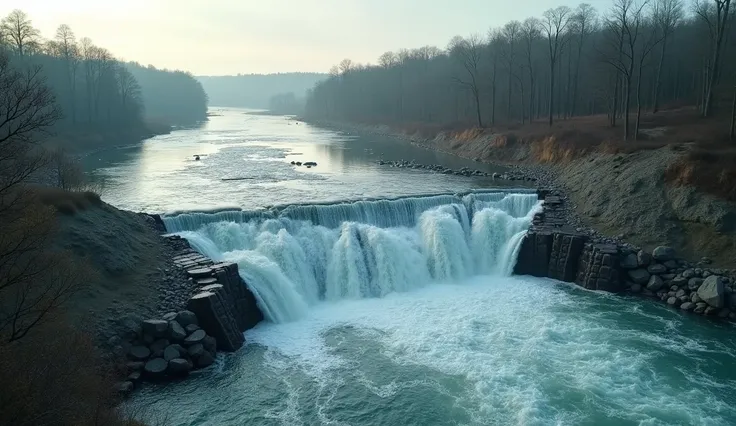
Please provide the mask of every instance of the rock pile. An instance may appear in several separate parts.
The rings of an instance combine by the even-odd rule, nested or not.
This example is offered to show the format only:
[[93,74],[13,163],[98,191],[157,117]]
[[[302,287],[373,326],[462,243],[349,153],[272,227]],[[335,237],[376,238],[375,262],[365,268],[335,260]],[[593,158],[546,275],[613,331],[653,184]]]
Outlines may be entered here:
[[128,394],[140,380],[158,380],[184,377],[192,370],[209,366],[215,361],[218,341],[200,328],[198,318],[192,311],[185,311],[167,313],[160,319],[150,319],[142,321],[135,330],[131,330],[129,340],[120,342],[121,346],[127,349],[126,354],[127,361],[125,365],[126,380],[119,383],[116,387],[121,393]]
[[414,160],[410,161],[405,160],[391,161],[380,160],[375,163],[382,165],[399,168],[422,169],[436,172],[442,174],[471,177],[471,176],[486,177],[491,177],[495,179],[501,179],[515,181],[515,180],[524,181],[533,181],[537,179],[525,176],[522,172],[511,171],[501,174],[484,172],[480,170],[472,170],[467,167],[455,170],[439,165],[427,165],[415,163]]
[[618,293],[624,292],[658,299],[681,310],[736,321],[736,271],[710,268],[711,259],[704,258],[695,264],[679,258],[672,247],[663,246],[657,247],[650,253],[613,240],[602,240],[580,232],[564,219],[566,213],[565,198],[557,191],[540,190],[537,195],[545,201],[541,212],[537,213],[519,251],[515,272],[519,274],[553,278],[569,282],[574,282],[584,288]]
[[620,263],[621,268],[626,271],[625,287],[629,292],[659,299],[674,307],[678,307],[682,310],[704,315],[709,315],[736,320],[736,283],[728,270],[707,268],[711,261],[705,258],[696,264],[676,258],[675,250],[670,247],[658,247],[650,254],[644,251],[626,253]]

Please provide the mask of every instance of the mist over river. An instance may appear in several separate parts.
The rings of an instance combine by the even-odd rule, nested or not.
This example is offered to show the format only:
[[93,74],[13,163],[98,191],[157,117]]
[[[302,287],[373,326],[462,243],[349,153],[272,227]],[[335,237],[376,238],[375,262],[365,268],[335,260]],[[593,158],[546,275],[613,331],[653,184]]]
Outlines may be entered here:
[[[170,214],[163,218],[169,230],[187,238],[195,249],[215,259],[237,263],[267,319],[245,334],[246,346],[233,354],[220,354],[215,364],[180,382],[143,386],[130,403],[143,409],[141,417],[164,418],[172,425],[719,425],[736,424],[736,343],[733,326],[686,314],[649,301],[592,292],[554,280],[511,276],[519,244],[539,204],[534,194],[514,183],[478,177],[473,178],[376,165],[376,160],[414,160],[418,163],[503,172],[501,168],[475,163],[383,138],[351,135],[321,129],[283,117],[250,115],[235,109],[214,109],[210,121],[197,128],[180,130],[144,141],[140,146],[95,153],[84,159],[89,172],[103,187],[103,199],[120,208],[157,213],[238,207],[244,212]],[[317,161],[312,169],[290,165],[291,161]],[[262,207],[294,204],[320,204],[284,207],[263,213]]]

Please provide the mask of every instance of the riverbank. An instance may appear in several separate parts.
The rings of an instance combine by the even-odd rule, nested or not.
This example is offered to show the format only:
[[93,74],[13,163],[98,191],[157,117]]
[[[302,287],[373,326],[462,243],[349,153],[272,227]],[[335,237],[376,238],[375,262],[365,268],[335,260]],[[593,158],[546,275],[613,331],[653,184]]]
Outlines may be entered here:
[[676,184],[667,178],[668,172],[697,147],[684,143],[667,143],[663,140],[654,139],[642,142],[631,142],[627,145],[591,144],[590,149],[584,150],[542,132],[525,138],[515,136],[513,132],[495,133],[473,130],[450,132],[440,132],[433,136],[419,132],[409,134],[384,126],[315,122],[314,124],[349,132],[373,134],[398,138],[418,146],[478,161],[504,164],[512,167],[538,182],[541,187],[560,189],[571,199],[571,209],[567,219],[573,226],[599,238],[605,238],[612,242],[626,241],[650,251],[661,245],[676,247],[683,256],[691,259],[710,258],[719,267],[736,267],[736,204],[687,184]]

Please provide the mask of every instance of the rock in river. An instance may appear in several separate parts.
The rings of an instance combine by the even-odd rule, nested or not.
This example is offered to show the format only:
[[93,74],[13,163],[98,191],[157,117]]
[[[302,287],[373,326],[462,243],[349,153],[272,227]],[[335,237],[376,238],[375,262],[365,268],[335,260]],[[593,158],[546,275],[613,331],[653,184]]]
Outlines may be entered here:
[[144,367],[144,372],[148,375],[153,378],[158,378],[164,375],[168,367],[168,363],[165,359],[161,358],[154,358],[146,363]]
[[725,284],[723,276],[713,276],[707,277],[697,291],[700,298],[709,305],[716,308],[721,308],[725,306],[725,302],[724,298],[725,294]]
[[650,275],[645,269],[635,269],[628,272],[629,277],[630,277],[632,282],[639,284],[645,284],[649,281]]
[[194,332],[184,340],[184,344],[187,345],[193,345],[199,343],[206,337],[206,333],[202,330],[201,329]]
[[176,321],[171,320],[168,325],[169,326],[168,331],[169,337],[174,341],[180,341],[186,338],[187,334],[183,327]]
[[650,277],[646,288],[652,292],[656,292],[660,290],[664,285],[664,283],[660,277],[655,275],[650,276]]

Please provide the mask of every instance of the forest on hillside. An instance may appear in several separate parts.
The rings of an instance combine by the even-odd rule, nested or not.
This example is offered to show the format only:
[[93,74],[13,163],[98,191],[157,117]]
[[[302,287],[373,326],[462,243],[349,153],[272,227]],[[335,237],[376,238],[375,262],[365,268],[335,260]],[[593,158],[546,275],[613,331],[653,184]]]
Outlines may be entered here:
[[305,116],[316,119],[394,124],[409,123],[438,123],[449,126],[495,127],[521,124],[534,120],[554,121],[580,115],[607,114],[610,126],[621,126],[623,140],[638,136],[639,118],[643,111],[656,112],[664,108],[696,106],[702,116],[736,113],[736,7],[731,0],[614,0],[611,9],[599,11],[585,2],[574,9],[564,6],[547,10],[540,16],[509,22],[499,28],[492,28],[484,35],[456,36],[443,48],[428,46],[417,49],[383,53],[376,64],[359,64],[347,59],[332,68],[328,79],[319,83],[308,94]]
[[327,78],[327,74],[313,73],[280,73],[278,74],[245,74],[230,76],[202,76],[196,77],[202,84],[210,99],[210,104],[214,106],[229,107],[240,107],[266,109],[271,107],[273,97],[285,96],[291,93],[296,98],[304,98],[308,90],[317,83]]
[[60,118],[55,124],[54,128],[67,132],[99,132],[109,134],[145,135],[152,125],[162,128],[172,125],[187,125],[206,119],[207,97],[200,84],[190,74],[179,71],[160,70],[152,66],[145,67],[135,63],[125,63],[115,58],[114,54],[86,37],[79,38],[69,26],[62,24],[51,37],[45,38],[33,24],[31,18],[20,10],[14,10],[0,21],[0,52],[14,72],[24,73],[29,81],[45,84],[50,90],[60,111]]

